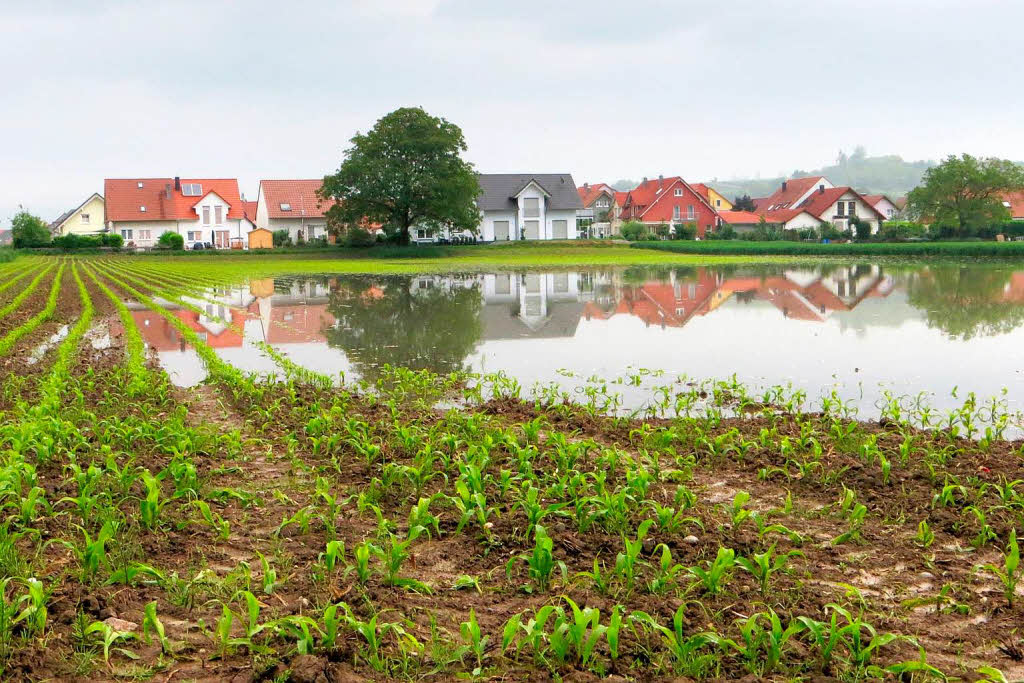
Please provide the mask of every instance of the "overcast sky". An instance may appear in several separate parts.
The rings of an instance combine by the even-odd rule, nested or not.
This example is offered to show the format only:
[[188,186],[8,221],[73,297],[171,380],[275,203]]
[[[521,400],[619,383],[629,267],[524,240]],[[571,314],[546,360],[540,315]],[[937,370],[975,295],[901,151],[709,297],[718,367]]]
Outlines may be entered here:
[[717,2],[678,0],[517,0],[343,0],[316,2],[220,2],[212,0],[0,2],[0,8],[0,192],[0,222],[6,223],[20,203],[49,220],[103,187],[104,177],[237,177],[247,198],[255,199],[259,178],[318,177],[336,168],[349,138],[395,107],[419,105],[462,126],[469,145],[468,158],[483,172],[571,172],[578,183],[679,173],[692,181],[785,173],[830,164],[840,148],[931,159],[960,152],[1024,159],[1024,51],[1020,48],[1024,3],[1017,0],[724,0]]

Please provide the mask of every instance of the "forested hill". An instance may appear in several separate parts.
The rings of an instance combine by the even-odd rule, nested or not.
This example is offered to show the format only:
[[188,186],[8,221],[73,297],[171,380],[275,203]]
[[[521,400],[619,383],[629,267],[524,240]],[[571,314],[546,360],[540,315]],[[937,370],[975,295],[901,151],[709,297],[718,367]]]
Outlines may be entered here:
[[[818,169],[794,170],[787,178],[821,175],[826,177],[837,186],[850,186],[862,192],[872,194],[885,194],[894,198],[904,196],[919,183],[925,171],[937,163],[933,161],[904,161],[899,155],[867,156],[860,146],[850,155],[841,152],[835,163]],[[718,180],[706,181],[729,199],[744,194],[759,197],[767,196],[776,190],[784,178],[773,178]]]

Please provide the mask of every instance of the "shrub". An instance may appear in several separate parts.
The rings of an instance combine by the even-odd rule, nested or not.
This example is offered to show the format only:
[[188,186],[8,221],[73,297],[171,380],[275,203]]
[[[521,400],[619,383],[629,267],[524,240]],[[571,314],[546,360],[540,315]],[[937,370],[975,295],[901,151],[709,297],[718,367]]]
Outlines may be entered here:
[[360,248],[374,246],[377,242],[376,237],[363,228],[356,226],[348,230],[345,236],[344,245],[347,247],[356,247]]
[[96,249],[103,245],[101,236],[94,236],[80,235],[71,233],[56,237],[51,241],[52,246],[66,250],[85,249]]
[[114,249],[119,249],[123,247],[124,243],[123,237],[117,233],[104,233],[100,236],[101,240],[102,246],[110,247]]
[[697,233],[697,229],[695,225],[691,223],[686,223],[682,224],[676,224],[674,231],[674,238],[680,240],[695,240]]
[[867,221],[857,216],[852,216],[849,220],[851,230],[859,241],[865,241],[871,239],[871,224]]
[[157,244],[158,248],[176,250],[183,250],[184,246],[184,240],[183,236],[175,232],[165,232],[159,236]]
[[641,241],[646,239],[647,231],[646,226],[642,223],[638,221],[628,221],[620,227],[620,233],[623,238],[632,241]]
[[281,229],[273,232],[273,243],[274,247],[281,247],[292,246],[292,241],[287,229]]
[[928,236],[928,231],[925,225],[909,221],[888,221],[883,223],[877,235],[877,239],[885,241],[896,241],[905,240],[911,238],[924,238]]
[[705,238],[709,240],[732,240],[737,238],[737,233],[733,226],[726,223],[717,230],[708,232],[706,233]]

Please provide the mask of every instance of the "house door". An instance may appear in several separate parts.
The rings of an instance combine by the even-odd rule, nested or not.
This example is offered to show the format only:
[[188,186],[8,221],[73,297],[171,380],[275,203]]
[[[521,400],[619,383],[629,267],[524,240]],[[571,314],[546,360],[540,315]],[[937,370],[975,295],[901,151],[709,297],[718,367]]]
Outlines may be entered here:
[[539,239],[539,221],[535,220],[524,221],[525,239],[532,239],[534,240]]
[[214,231],[215,246],[218,248],[229,248],[230,244],[230,231],[224,230]]
[[553,220],[552,225],[553,239],[567,239],[567,220]]
[[494,237],[495,241],[509,241],[509,221],[494,221]]

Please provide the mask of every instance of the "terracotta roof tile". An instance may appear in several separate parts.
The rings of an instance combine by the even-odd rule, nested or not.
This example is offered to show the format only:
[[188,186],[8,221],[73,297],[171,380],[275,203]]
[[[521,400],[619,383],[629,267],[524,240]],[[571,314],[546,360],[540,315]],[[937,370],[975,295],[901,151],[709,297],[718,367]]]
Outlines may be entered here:
[[[294,179],[290,180],[260,180],[260,193],[265,199],[269,218],[316,218],[323,217],[328,209],[336,203],[332,200],[328,200],[322,203],[316,192],[322,187],[322,179]],[[281,209],[282,204],[289,206],[290,210]]]
[[1011,218],[1018,219],[1024,218],[1024,191],[1019,191],[1021,192],[1012,193],[1005,196],[1004,201],[1010,203]]
[[760,216],[754,212],[744,211],[718,211],[719,214],[724,222],[728,224],[755,224],[760,222]]
[[808,191],[820,184],[822,180],[827,180],[821,176],[814,176],[810,177],[795,178],[784,181],[785,189],[781,187],[774,193],[768,197],[755,199],[755,205],[758,210],[776,210],[768,207],[792,208],[792,204],[798,200]]
[[229,205],[227,219],[241,219],[243,214],[237,179],[210,179],[180,178],[181,185],[199,184],[201,188],[199,196],[185,196],[180,189],[175,190],[175,178],[133,178],[129,179],[107,179],[103,182],[107,221],[198,220],[198,215],[194,206],[209,193],[214,192]]

